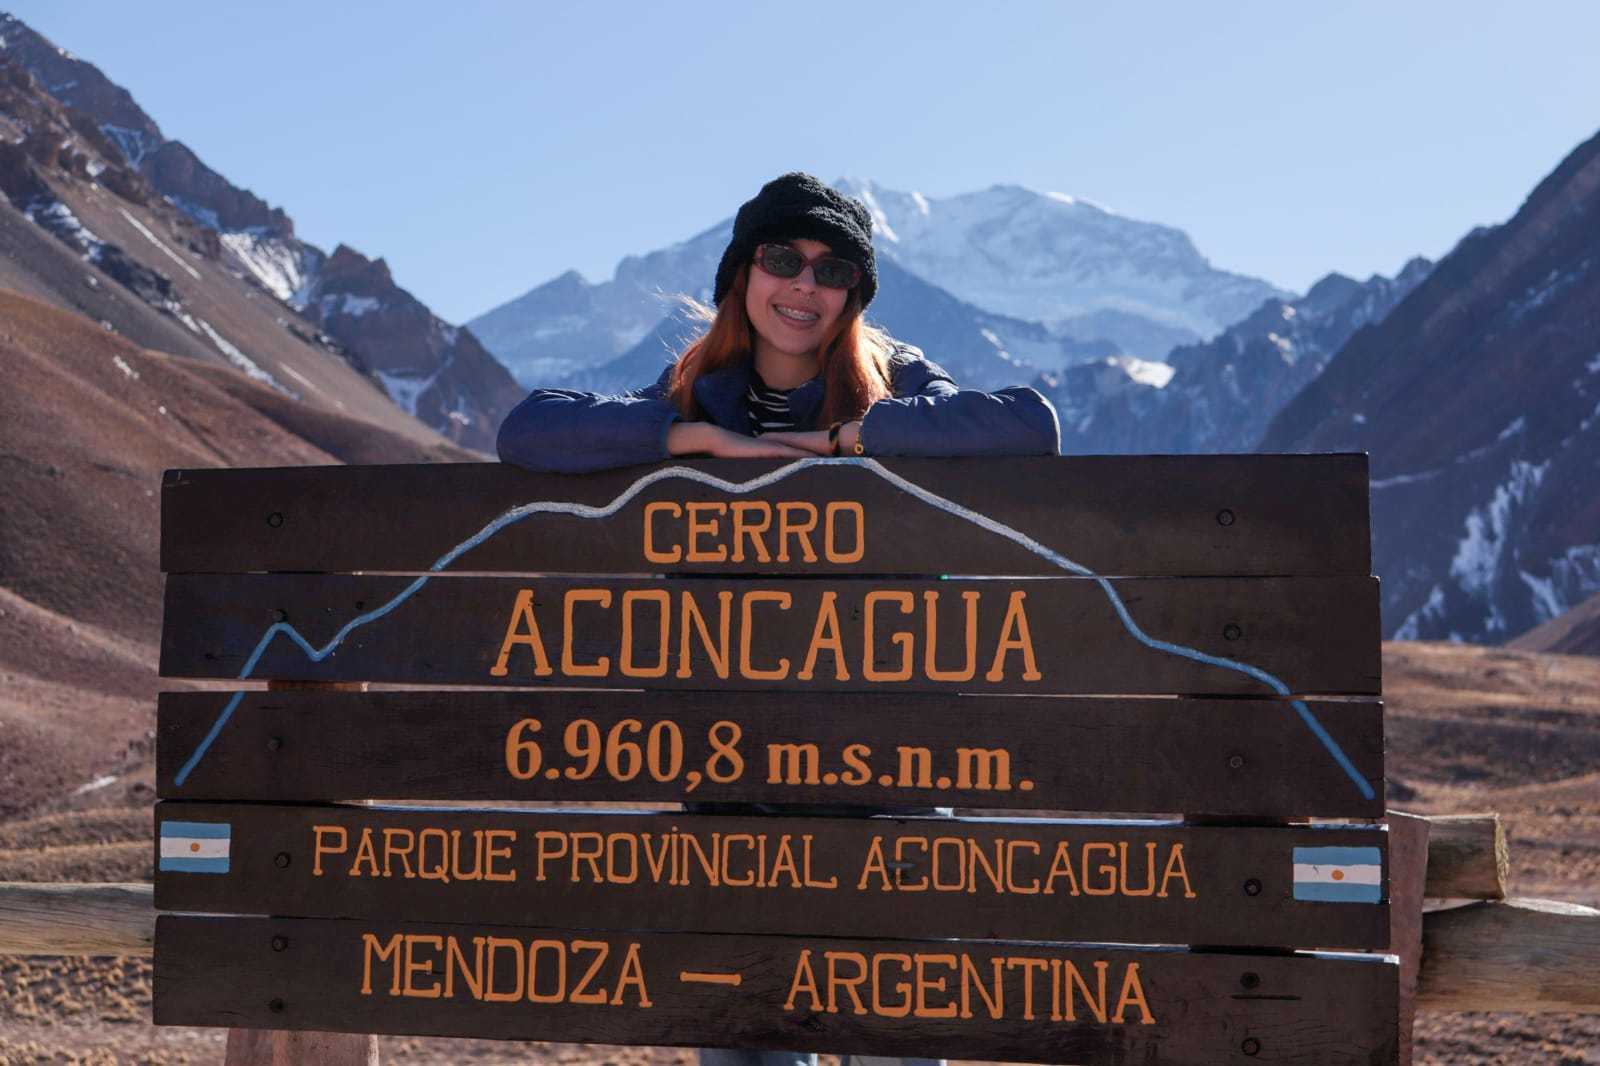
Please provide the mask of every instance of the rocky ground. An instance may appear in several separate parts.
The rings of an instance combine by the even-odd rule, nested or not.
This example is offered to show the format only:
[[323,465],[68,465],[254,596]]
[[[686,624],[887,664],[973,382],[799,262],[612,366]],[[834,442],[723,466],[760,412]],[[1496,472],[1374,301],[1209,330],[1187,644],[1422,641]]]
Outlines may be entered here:
[[[1391,644],[1385,650],[1392,807],[1422,813],[1501,812],[1509,830],[1513,893],[1600,906],[1600,659],[1447,645]],[[148,959],[0,958],[0,1066],[28,1063],[219,1063],[224,1039],[222,1031],[156,1028],[150,1024],[150,967]],[[150,824],[151,776],[148,742],[141,737],[83,736],[82,744],[99,746],[106,772],[0,821],[0,880],[138,881],[151,877]],[[1430,1064],[1600,1064],[1600,1016],[1424,1014],[1419,1021],[1418,1062]],[[380,1042],[386,1062],[539,1063],[592,1066],[663,1066],[691,1061],[682,1050],[385,1037]]]

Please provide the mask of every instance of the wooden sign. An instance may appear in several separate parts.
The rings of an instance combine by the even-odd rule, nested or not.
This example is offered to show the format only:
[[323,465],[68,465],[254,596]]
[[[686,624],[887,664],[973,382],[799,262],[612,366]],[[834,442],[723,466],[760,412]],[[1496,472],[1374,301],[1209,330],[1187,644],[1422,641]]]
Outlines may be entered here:
[[953,692],[1114,693],[1377,694],[1380,680],[1378,588],[1373,578],[906,580],[745,581],[720,579],[504,578],[454,576],[170,575],[160,664],[164,676],[539,686],[846,690],[902,688]]
[[820,701],[804,693],[481,691],[381,692],[278,691],[242,693],[163,692],[158,713],[157,790],[163,799],[305,801],[370,798],[457,800],[826,803],[872,806],[952,806],[1061,811],[1177,812],[1259,816],[1381,817],[1384,809],[1382,707],[1372,702],[1309,702],[1303,714],[1289,701],[838,694]]
[[463,915],[455,924],[166,916],[158,918],[154,982],[156,1023],[688,1046],[714,1046],[1041,1062],[1155,1062],[1203,1066],[1254,1059],[1281,1063],[1360,1064],[1395,1061],[1397,986],[1394,964],[1379,957],[1233,955],[1076,945],[584,932],[480,924]]
[[[154,1008],[157,1023],[1074,1063],[1385,1063],[1398,1056],[1398,971],[1383,951],[1389,943],[1388,834],[1381,825],[1284,825],[1285,818],[1382,818],[1384,772],[1378,583],[1370,576],[1366,457],[1348,455],[679,462],[579,477],[534,475],[499,465],[169,472],[163,487],[164,676],[232,681],[239,690],[162,693],[158,721],[157,898],[157,921]],[[1187,814],[1189,819],[944,818],[957,805],[970,810]],[[577,803],[565,810],[323,804],[370,799]],[[414,685],[411,691],[283,691],[333,681]],[[600,811],[587,804],[685,804],[684,811]]]
[[[168,802],[157,805],[156,906],[164,910],[449,921],[610,930],[648,928],[675,931],[1349,948],[1386,948],[1385,832],[1369,828],[1220,828],[1132,822],[915,818],[720,817],[704,815],[225,805]],[[204,844],[225,840],[226,862],[195,868],[191,857],[225,849]]]
[[170,572],[427,570],[441,564],[468,571],[838,574],[861,573],[1060,574],[1062,558],[1089,572],[1108,575],[1365,575],[1370,572],[1366,455],[1012,457],[1003,459],[808,459],[797,462],[698,460],[582,475],[536,475],[498,464],[168,471],[162,490],[162,568]]

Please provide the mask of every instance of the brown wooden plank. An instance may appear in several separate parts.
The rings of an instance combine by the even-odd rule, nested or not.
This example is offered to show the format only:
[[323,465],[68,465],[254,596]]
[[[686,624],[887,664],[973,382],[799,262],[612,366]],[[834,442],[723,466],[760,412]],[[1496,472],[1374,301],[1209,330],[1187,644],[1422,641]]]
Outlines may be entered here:
[[[1365,455],[1243,455],[1235,456],[1104,456],[884,460],[875,468],[850,461],[800,468],[765,488],[736,494],[678,476],[649,484],[611,517],[599,520],[555,512],[517,520],[473,548],[454,565],[464,570],[569,572],[1058,573],[1058,565],[893,482],[882,469],[953,505],[955,513],[985,515],[1098,573],[1111,575],[1366,574],[1370,571],[1367,463]],[[498,464],[168,471],[162,491],[162,566],[169,572],[424,570],[513,508],[536,502],[605,506],[669,466],[639,467],[580,476],[536,475]],[[734,499],[766,504],[741,511],[741,520],[782,519],[774,508],[782,501],[854,501],[862,504],[866,528],[861,559],[839,562],[849,551],[805,562],[796,538],[787,563],[769,542],[771,561],[739,560],[647,560],[643,553],[644,507],[653,502],[702,503]],[[779,462],[696,460],[670,464],[740,484],[784,467]],[[655,512],[662,538],[684,527],[688,513]],[[731,531],[731,512],[721,517],[720,535]],[[804,508],[788,513],[799,524]]]
[[[237,1026],[680,1046],[720,1046],[1038,1062],[1205,1064],[1251,1061],[1369,1065],[1396,1061],[1396,967],[1380,957],[1241,956],[1106,947],[640,933],[602,935],[465,924],[163,916],[158,920],[153,1013],[157,1024]],[[479,968],[474,937],[493,953]],[[1072,979],[1081,974],[1089,997]]]
[[[1294,881],[1294,860],[1308,848],[1361,848],[1381,868],[1388,835],[1375,827],[1217,828],[1148,822],[1029,819],[731,817],[706,814],[166,803],[157,805],[156,907],[163,910],[304,917],[359,916],[410,921],[455,921],[465,914],[488,924],[546,926],[555,914],[567,928],[869,937],[991,939],[1355,949],[1387,948],[1390,921],[1379,883],[1370,902],[1329,902],[1300,899]],[[195,825],[228,827],[229,852],[224,871],[193,872],[180,849],[158,843]]]
[[[1206,812],[1245,816],[1382,817],[1384,796],[1382,705],[1369,702],[1310,702],[1307,711],[1330,738],[1325,746],[1291,704],[1284,701],[838,694],[821,701],[806,693],[509,692],[461,691],[326,693],[313,692],[161,693],[158,712],[157,789],[162,798],[271,801],[364,799],[825,803],[877,806],[931,805],[1067,811]],[[632,767],[631,744],[650,752],[652,734],[656,759],[642,770]],[[738,755],[710,768],[713,729],[722,746]]]
[[[168,576],[161,666],[165,676],[608,687],[852,690],[901,688],[949,691],[1272,695],[1273,687],[1248,671],[1265,671],[1294,693],[1376,694],[1380,678],[1378,589],[1375,578],[1275,578],[927,580],[775,580],[425,576],[416,578],[331,575],[174,575]],[[297,635],[325,659],[314,661],[292,638]],[[1222,657],[1234,665],[1208,664],[1204,656]]]

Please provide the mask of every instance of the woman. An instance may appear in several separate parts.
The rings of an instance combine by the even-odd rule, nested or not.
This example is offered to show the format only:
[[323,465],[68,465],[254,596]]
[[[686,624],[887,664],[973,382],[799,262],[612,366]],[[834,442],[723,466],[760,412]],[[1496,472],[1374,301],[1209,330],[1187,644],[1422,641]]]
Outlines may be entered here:
[[951,377],[916,350],[865,324],[862,314],[878,288],[867,208],[805,173],[790,173],[773,180],[740,209],[716,276],[712,325],[652,384],[619,397],[549,388],[536,389],[508,415],[499,432],[498,452],[503,461],[539,471],[582,472],[696,454],[736,458],[796,458],[819,454],[923,456],[1057,454],[1060,431],[1052,405],[1032,388],[1014,387],[991,393],[958,389]]
[[[499,432],[498,453],[504,462],[546,472],[582,472],[694,454],[733,458],[801,458],[813,455],[968,455],[1057,454],[1060,431],[1052,405],[1035,390],[1018,386],[991,393],[960,390],[942,369],[862,320],[878,287],[868,211],[810,175],[790,172],[770,182],[740,209],[716,275],[712,323],[653,384],[616,398],[561,389],[536,389],[508,415]],[[701,1066],[814,1066],[817,1057],[805,1052],[701,1050]],[[867,808],[748,804],[685,804],[691,812],[734,814],[871,814]],[[931,1066],[940,1060],[846,1056],[850,1066]],[[907,808],[888,813],[951,813],[945,808]]]

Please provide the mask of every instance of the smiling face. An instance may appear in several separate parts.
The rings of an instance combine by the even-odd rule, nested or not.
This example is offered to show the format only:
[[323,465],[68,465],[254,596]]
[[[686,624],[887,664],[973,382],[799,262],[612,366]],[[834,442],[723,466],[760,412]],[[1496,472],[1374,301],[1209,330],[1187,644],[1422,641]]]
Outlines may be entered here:
[[[848,300],[848,290],[825,288],[817,284],[810,266],[805,267],[797,277],[786,279],[775,277],[753,263],[749,269],[745,300],[746,313],[757,336],[758,358],[764,345],[770,353],[796,357],[813,357],[840,317]],[[829,253],[829,246],[816,240],[798,239],[785,242],[809,259]]]

